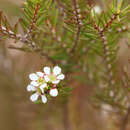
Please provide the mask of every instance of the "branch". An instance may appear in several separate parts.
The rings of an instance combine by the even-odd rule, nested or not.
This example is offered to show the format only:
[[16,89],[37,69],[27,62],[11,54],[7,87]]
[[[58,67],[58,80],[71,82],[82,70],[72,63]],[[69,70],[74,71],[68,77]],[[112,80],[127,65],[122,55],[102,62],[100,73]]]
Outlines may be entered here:
[[30,46],[31,42],[20,34],[16,34],[12,31],[10,30],[6,30],[8,29],[3,26],[0,26],[0,30],[2,34],[10,36],[8,37],[16,40],[18,40],[24,43],[28,43]]
[[110,62],[109,53],[110,55],[109,51],[109,47],[107,45],[107,39],[105,35],[104,36],[104,31],[101,29],[100,28],[98,25],[94,24],[95,31],[96,29],[97,31],[98,32],[100,37],[102,41],[103,48],[104,54],[104,59],[107,65],[107,69],[109,77],[109,82],[111,86],[112,84],[112,86],[116,83],[114,82],[116,81],[112,80],[113,76],[113,72],[111,71],[112,67],[111,63],[110,65]]
[[[23,51],[28,51],[32,52],[30,51],[40,52],[40,55],[43,56],[44,56],[50,61],[54,64],[56,64],[60,62],[58,61],[57,61],[52,58],[42,50],[37,47],[35,42],[32,42],[30,38],[30,35],[33,30],[34,24],[35,24],[37,20],[37,16],[39,8],[40,8],[40,4],[38,3],[37,2],[35,9],[32,19],[31,24],[30,22],[30,27],[27,33],[23,36],[20,34],[16,34],[16,33],[12,31],[11,26],[9,29],[8,25],[7,27],[8,23],[6,17],[4,17],[4,21],[6,25],[4,27],[2,24],[2,12],[0,12],[0,32],[4,35],[8,36],[8,37],[13,39],[18,40],[24,43],[27,43],[30,48],[31,46],[33,50],[26,50],[29,48],[20,48],[12,46],[8,47],[11,49],[15,49]],[[16,22],[15,27],[16,29],[17,24]]]
[[107,69],[109,77],[109,82],[111,86],[112,84],[112,87],[115,83],[115,81],[111,79],[113,78],[112,65],[110,64],[109,51],[109,47],[107,45],[107,39],[105,35],[104,34],[105,30],[109,28],[113,22],[117,17],[119,14],[117,13],[115,13],[107,22],[104,26],[102,30],[98,25],[95,24],[97,23],[94,23],[94,27],[96,31],[97,30],[102,41],[103,46],[104,56],[105,61],[107,64]]
[[112,16],[107,22],[104,26],[102,30],[103,32],[110,27],[114,20],[116,20],[118,15],[120,14],[116,13],[112,15]]
[[39,52],[41,56],[43,56],[53,64],[55,65],[56,64],[61,62],[55,60],[48,55],[47,53],[43,52],[43,50],[36,48],[38,49],[32,50],[26,50],[29,48],[21,47],[10,46],[7,48],[11,49],[20,50],[20,51],[33,52]]
[[31,33],[33,29],[35,22],[36,24],[37,18],[36,17],[38,13],[40,6],[39,2],[38,4],[37,2],[34,12],[31,23],[30,22],[30,27],[26,35],[25,36],[26,39],[29,39]]
[[[4,15],[4,21],[6,25],[4,27],[2,24],[2,19],[3,21],[2,16],[2,11],[0,11],[0,32],[4,35],[8,36],[10,38],[21,41],[21,42],[26,43],[30,46],[31,45],[32,45],[31,41],[26,38],[27,37],[20,35],[22,34],[17,34],[14,32],[13,32],[11,28],[7,27],[8,22],[7,21],[6,17]],[[16,29],[17,24],[16,22],[15,27]]]
[[74,53],[75,50],[77,46],[79,40],[80,34],[82,23],[81,18],[80,11],[77,0],[73,0],[74,8],[75,11],[74,11],[77,23],[77,28],[76,37],[72,48],[70,52],[71,54]]

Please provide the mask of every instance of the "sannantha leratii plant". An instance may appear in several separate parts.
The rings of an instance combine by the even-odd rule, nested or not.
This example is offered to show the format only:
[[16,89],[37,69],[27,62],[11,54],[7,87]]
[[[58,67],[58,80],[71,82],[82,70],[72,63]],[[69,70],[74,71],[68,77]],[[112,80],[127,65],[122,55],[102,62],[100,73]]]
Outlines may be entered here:
[[30,74],[29,77],[31,81],[29,85],[27,87],[27,91],[32,92],[32,96],[31,94],[30,99],[33,102],[37,102],[35,101],[40,100],[44,103],[45,103],[47,102],[47,98],[50,94],[51,97],[56,97],[58,94],[58,88],[57,90],[58,85],[62,79],[63,80],[65,78],[64,74],[61,73],[61,68],[59,66],[55,66],[53,69],[49,67],[47,67],[47,66],[43,68],[43,72],[39,72],[33,73]]

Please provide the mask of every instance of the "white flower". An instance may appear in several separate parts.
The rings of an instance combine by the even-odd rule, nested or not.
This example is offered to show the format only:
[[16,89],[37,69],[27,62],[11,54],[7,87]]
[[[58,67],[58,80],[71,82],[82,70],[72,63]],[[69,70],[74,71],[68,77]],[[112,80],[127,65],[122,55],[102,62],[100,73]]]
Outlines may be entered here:
[[27,87],[27,91],[36,91],[36,87],[32,86],[33,85],[28,85]]
[[30,96],[30,100],[33,102],[36,102],[34,101],[38,100],[39,95],[40,96],[43,103],[46,103],[47,101],[47,99],[44,93],[44,90],[47,86],[47,84],[45,80],[44,79],[44,73],[40,72],[35,72],[37,73],[33,73],[29,75],[29,77],[31,81],[29,85],[27,87],[27,91],[32,92],[30,91],[35,92]]
[[52,88],[49,93],[52,97],[56,97],[58,95],[58,91],[55,87],[54,89]]
[[40,100],[44,103],[48,102],[47,101],[47,97],[46,96],[48,93],[49,91],[50,96],[55,97],[58,95],[58,89],[56,88],[58,83],[65,78],[65,75],[61,73],[61,68],[59,66],[55,66],[52,70],[51,68],[46,66],[46,67],[43,68],[43,71],[45,72],[41,72],[31,73],[29,76],[29,77],[31,81],[29,85],[27,87],[27,91],[32,92],[34,93],[30,96],[30,100],[33,102],[35,102],[40,98],[42,99]]
[[31,101],[34,102],[38,99],[39,95],[38,93],[35,93],[31,95],[30,98]]
[[50,67],[44,67],[44,71],[46,75],[47,73],[49,75],[51,70]]
[[39,83],[35,81],[31,81],[31,83],[30,84],[36,87],[39,86]]
[[[35,72],[37,73],[33,73],[29,75],[29,77],[32,81],[30,83],[27,87],[27,91],[32,91],[30,90],[34,91],[36,91],[34,90],[40,88],[42,92],[43,90],[47,85],[46,82],[44,78],[44,74],[41,72]],[[35,89],[34,89],[34,88],[35,88]]]
[[61,68],[57,66],[55,66],[53,70],[54,75],[57,75],[61,73]]
[[37,101],[39,96],[41,96],[41,99],[43,103],[46,103],[47,101],[47,99],[45,95],[42,95],[37,92],[35,93],[30,96],[30,100],[33,102]]
[[59,66],[55,66],[52,71],[51,71],[50,67],[44,67],[44,69],[43,69],[45,74],[44,77],[46,82],[50,82],[54,84],[57,84],[61,81],[59,80],[63,80],[65,78],[64,74],[61,73],[61,68]]
[[101,14],[102,10],[100,6],[97,5],[93,7],[91,11],[92,16],[94,17],[95,14]]
[[45,83],[43,84],[39,87],[41,90],[43,94],[44,92],[44,88],[48,87],[47,86],[47,84]]
[[36,73],[39,77],[43,77],[44,75],[44,73],[40,72],[36,72]]
[[47,99],[45,95],[42,95],[41,98],[43,103],[46,103],[47,101]]
[[29,75],[30,80],[34,81],[38,80],[38,76],[34,73],[33,73]]

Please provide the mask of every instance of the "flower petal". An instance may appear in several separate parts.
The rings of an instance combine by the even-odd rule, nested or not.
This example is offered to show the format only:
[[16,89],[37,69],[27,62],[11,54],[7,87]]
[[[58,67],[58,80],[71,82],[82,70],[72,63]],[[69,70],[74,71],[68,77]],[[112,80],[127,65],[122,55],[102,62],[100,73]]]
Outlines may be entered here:
[[57,76],[57,79],[62,80],[66,77],[65,76],[64,74],[61,74]]
[[61,73],[61,68],[59,66],[55,66],[53,70],[53,74],[56,75],[57,75]]
[[32,91],[36,91],[36,88],[34,86],[30,85],[27,86],[27,91],[30,91],[28,92]]
[[33,102],[35,102],[38,98],[39,97],[38,93],[34,93],[34,94],[30,96],[30,100]]
[[30,84],[37,87],[38,86],[40,85],[35,81],[32,81]]
[[44,89],[47,85],[45,82],[44,84],[40,86],[40,88],[42,92],[43,93],[44,93]]
[[49,75],[51,70],[50,67],[44,67],[44,73],[48,75]]
[[36,74],[40,77],[43,77],[45,75],[41,72],[37,72]]
[[41,98],[43,103],[46,103],[47,101],[47,99],[45,95],[42,95]]
[[57,84],[61,81],[59,80],[55,80],[57,81],[52,81],[53,84]]
[[44,76],[44,78],[46,82],[50,81],[49,77],[47,76],[48,75]]
[[58,91],[55,87],[55,89],[51,89],[50,92],[49,92],[52,97],[56,97],[58,95]]
[[37,79],[38,81],[38,76],[34,73],[33,73],[29,75],[30,80],[36,81]]

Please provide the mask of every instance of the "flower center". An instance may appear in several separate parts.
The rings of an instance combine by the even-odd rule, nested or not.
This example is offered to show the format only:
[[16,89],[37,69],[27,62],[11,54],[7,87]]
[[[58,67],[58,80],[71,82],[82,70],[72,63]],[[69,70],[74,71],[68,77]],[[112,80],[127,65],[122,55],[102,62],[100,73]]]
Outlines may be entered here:
[[56,76],[54,75],[49,75],[49,79],[52,81],[56,81]]
[[39,78],[37,82],[40,84],[38,85],[41,85],[45,83],[45,80],[43,78]]

